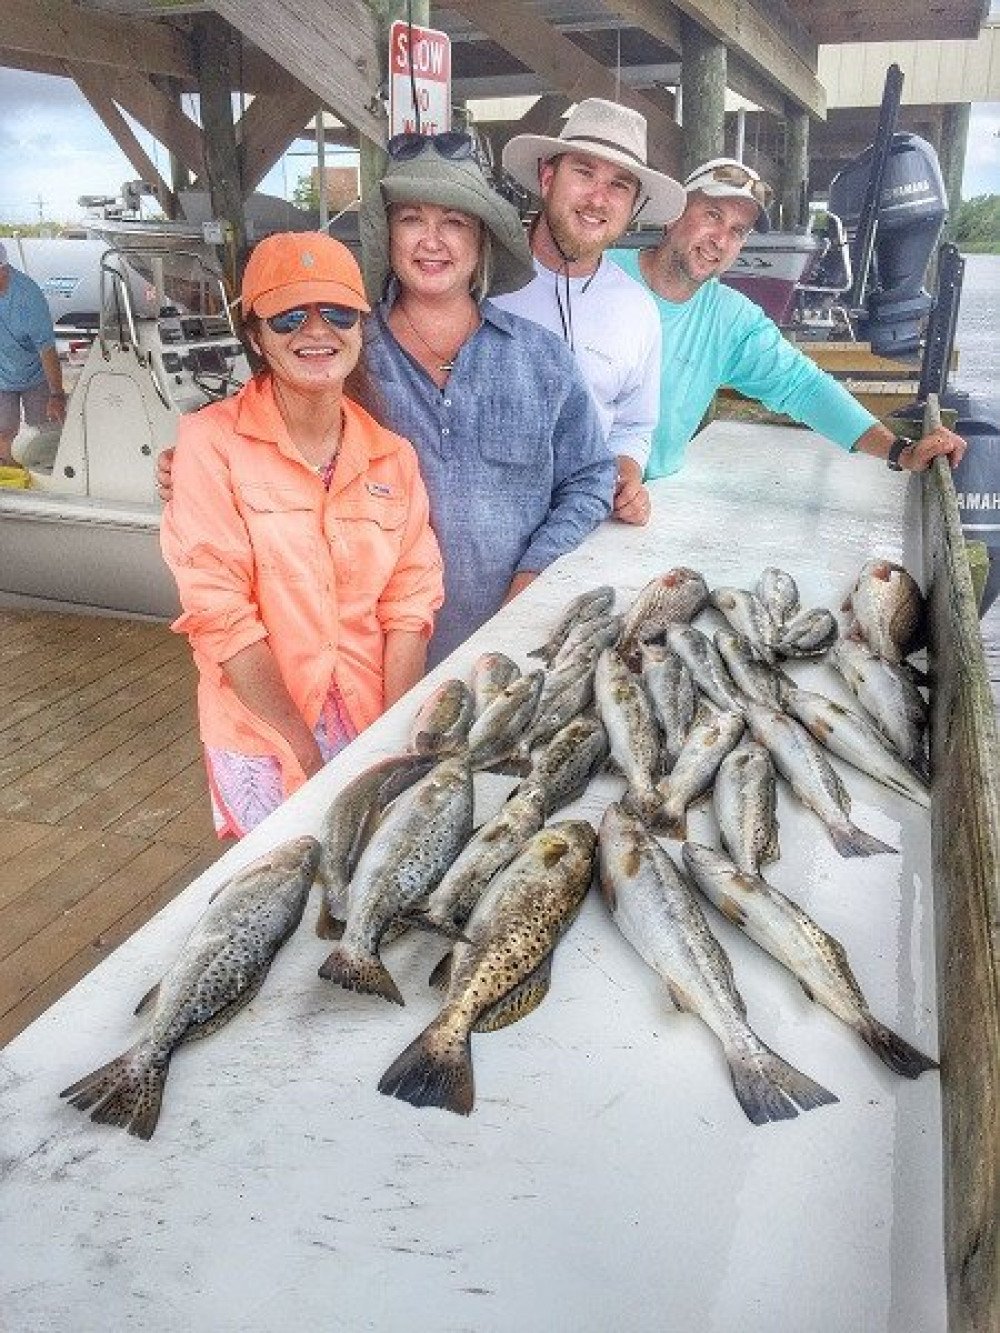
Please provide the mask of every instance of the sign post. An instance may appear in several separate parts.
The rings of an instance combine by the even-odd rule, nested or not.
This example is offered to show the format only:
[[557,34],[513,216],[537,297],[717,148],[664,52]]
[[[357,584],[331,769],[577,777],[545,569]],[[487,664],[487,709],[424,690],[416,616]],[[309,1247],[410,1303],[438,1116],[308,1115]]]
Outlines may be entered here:
[[450,39],[445,32],[408,24],[405,20],[395,20],[390,29],[389,74],[389,136],[404,133],[436,134],[449,130],[451,122],[451,60]]

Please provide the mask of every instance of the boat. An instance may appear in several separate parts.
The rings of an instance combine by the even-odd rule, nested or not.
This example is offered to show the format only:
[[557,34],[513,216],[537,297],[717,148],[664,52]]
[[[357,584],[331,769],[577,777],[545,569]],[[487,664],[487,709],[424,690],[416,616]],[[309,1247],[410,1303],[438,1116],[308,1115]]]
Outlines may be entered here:
[[23,428],[12,449],[23,469],[0,488],[0,599],[10,605],[57,609],[90,610],[172,619],[179,609],[176,587],[159,551],[160,504],[155,489],[155,457],[174,442],[179,417],[237,390],[251,375],[236,329],[220,274],[196,251],[151,245],[147,239],[127,247],[102,245],[98,266],[98,323],[95,337],[71,390],[63,428]]

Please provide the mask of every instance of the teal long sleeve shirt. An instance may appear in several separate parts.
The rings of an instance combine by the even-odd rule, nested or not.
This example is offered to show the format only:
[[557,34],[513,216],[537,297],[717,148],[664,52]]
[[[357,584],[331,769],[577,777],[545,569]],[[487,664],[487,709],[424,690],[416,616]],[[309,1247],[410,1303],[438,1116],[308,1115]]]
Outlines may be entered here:
[[[661,315],[662,341],[660,414],[645,475],[648,479],[668,475],[682,466],[686,448],[718,389],[726,385],[807,426],[848,450],[876,420],[847,390],[788,342],[765,313],[747,297],[714,279],[705,283],[689,300],[677,304],[651,293]],[[639,250],[613,250],[610,255],[628,274],[645,285],[639,270]]]

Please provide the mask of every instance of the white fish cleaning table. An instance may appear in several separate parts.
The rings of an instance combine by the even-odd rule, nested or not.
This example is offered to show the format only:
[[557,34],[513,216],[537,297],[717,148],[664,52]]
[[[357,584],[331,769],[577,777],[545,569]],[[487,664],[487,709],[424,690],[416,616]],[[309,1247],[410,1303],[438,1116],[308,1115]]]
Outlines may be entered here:
[[[798,430],[717,422],[695,443],[683,472],[653,484],[653,522],[644,530],[606,523],[580,550],[557,564],[238,847],[233,849],[0,1054],[0,1325],[11,1330],[272,1330],[283,1327],[448,1333],[650,1330],[936,1333],[945,1326],[939,1079],[934,1071],[911,1083],[890,1073],[849,1029],[807,999],[793,978],[705,907],[729,954],[755,1030],[785,1058],[838,1094],[839,1104],[755,1129],[739,1110],[718,1043],[695,1018],[671,1011],[664,987],[619,934],[595,892],[556,954],[551,994],[536,1013],[500,1033],[473,1037],[477,1106],[469,1119],[379,1096],[377,1079],[440,1004],[425,982],[442,945],[420,935],[384,950],[407,1007],[344,992],[316,976],[328,946],[313,934],[318,890],[258,997],[221,1032],[176,1052],[158,1130],[149,1144],[92,1122],[57,1098],[59,1090],[132,1044],[141,1028],[132,1008],[169,964],[218,883],[268,847],[302,832],[316,833],[332,796],[353,773],[403,745],[418,702],[447,675],[465,676],[480,651],[505,650],[526,667],[569,598],[601,582],[617,585],[619,609],[653,576],[681,563],[700,570],[711,585],[749,586],[772,563],[796,576],[805,606],[837,606],[866,557],[884,554],[920,573],[920,527],[913,482]],[[902,852],[846,862],[782,783],[779,794],[781,859],[765,873],[843,943],[874,1013],[921,1049],[937,1054],[930,834],[927,813],[836,761],[853,797],[853,820]],[[597,818],[622,781],[603,775],[563,817]],[[792,663],[797,678],[844,700],[832,667]],[[493,811],[511,780],[477,776],[478,821]],[[689,819],[695,840],[718,842],[709,805]]]

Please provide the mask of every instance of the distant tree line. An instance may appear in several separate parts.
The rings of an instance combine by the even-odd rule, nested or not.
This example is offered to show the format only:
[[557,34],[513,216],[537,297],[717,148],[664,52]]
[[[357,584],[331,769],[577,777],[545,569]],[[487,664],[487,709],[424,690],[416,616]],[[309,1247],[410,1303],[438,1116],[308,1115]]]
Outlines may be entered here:
[[962,250],[1000,253],[1000,195],[982,195],[963,201],[954,220],[951,231],[954,241]]

